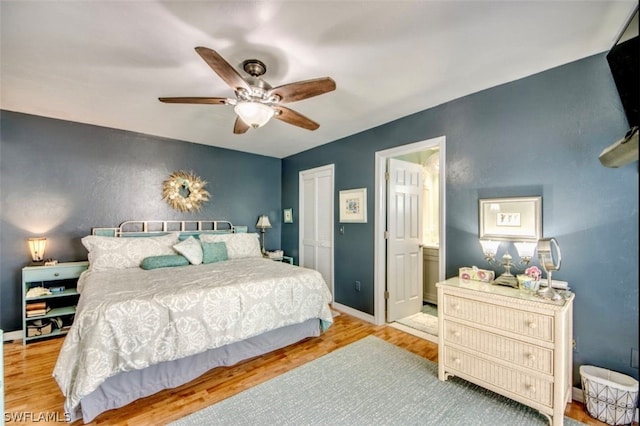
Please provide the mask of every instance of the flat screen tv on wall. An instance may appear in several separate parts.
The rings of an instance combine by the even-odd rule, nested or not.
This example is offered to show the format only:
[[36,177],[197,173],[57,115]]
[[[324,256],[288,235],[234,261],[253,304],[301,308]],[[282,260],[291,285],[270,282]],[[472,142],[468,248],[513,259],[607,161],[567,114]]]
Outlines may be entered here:
[[632,128],[639,125],[640,118],[639,105],[640,88],[639,87],[640,76],[639,63],[639,53],[640,51],[638,23],[638,8],[636,10],[617,42],[611,49],[607,55],[607,59],[630,127]]

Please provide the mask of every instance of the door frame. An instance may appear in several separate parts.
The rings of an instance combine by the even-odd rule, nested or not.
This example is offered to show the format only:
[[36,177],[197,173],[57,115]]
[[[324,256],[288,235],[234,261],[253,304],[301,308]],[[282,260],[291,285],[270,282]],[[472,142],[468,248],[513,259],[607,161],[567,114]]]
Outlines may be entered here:
[[[303,183],[305,175],[314,174],[325,171],[329,171],[331,175],[331,198],[324,204],[328,204],[330,213],[331,223],[331,273],[331,282],[329,290],[333,298],[335,295],[335,263],[334,259],[335,253],[335,223],[334,208],[335,186],[335,164],[332,163],[310,169],[299,171],[298,192],[298,210],[299,214],[298,225],[298,252],[299,259],[298,264],[302,266],[302,261],[304,254],[303,234],[304,214],[304,210],[302,207],[304,203]],[[316,201],[316,209],[318,204]]]
[[386,324],[386,303],[384,295],[386,290],[386,241],[384,235],[386,228],[387,188],[385,175],[386,171],[387,159],[389,158],[437,147],[439,148],[439,268],[439,280],[445,280],[446,254],[446,175],[445,164],[446,152],[445,148],[446,140],[445,135],[434,138],[375,152],[375,161],[374,242],[374,321],[376,325]]

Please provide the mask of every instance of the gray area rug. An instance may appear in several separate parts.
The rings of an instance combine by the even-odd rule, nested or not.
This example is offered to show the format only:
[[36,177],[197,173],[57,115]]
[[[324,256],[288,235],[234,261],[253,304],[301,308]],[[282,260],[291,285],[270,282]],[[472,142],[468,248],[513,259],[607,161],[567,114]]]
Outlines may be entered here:
[[[365,338],[175,422],[171,426],[214,425],[458,425],[548,425],[546,418],[532,409],[457,378],[451,378],[444,383],[437,379],[437,364],[373,336]],[[565,417],[565,425],[575,426],[583,424]]]

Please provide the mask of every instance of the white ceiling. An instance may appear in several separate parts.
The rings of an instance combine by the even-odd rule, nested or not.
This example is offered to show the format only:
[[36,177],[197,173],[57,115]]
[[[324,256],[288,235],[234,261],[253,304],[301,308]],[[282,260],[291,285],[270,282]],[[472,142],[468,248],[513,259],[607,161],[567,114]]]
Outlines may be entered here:
[[[127,130],[281,158],[345,137],[444,102],[610,49],[638,2],[634,1],[315,1],[9,1],[1,0],[1,28],[0,105],[2,109]],[[248,57],[262,60],[268,67],[263,78],[273,86],[330,75],[337,83],[337,91],[286,105],[320,123],[318,131],[308,131],[276,120],[240,136],[232,133],[235,116],[232,106],[167,104],[157,101],[158,96],[210,96],[233,97],[233,92],[193,50],[197,45],[214,49],[235,67]]]

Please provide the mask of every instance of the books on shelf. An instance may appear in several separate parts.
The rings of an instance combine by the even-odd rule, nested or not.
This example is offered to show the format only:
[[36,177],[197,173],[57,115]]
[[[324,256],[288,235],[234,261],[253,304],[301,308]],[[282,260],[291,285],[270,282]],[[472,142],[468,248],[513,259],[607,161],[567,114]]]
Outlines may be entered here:
[[50,311],[52,309],[49,307],[45,306],[44,308],[36,309],[28,309],[27,307],[26,313],[26,317],[34,317],[44,315]]
[[27,303],[26,305],[26,309],[27,311],[45,309],[47,308],[46,302],[35,302],[31,303]]

